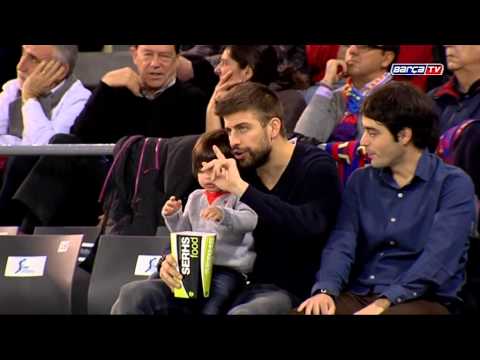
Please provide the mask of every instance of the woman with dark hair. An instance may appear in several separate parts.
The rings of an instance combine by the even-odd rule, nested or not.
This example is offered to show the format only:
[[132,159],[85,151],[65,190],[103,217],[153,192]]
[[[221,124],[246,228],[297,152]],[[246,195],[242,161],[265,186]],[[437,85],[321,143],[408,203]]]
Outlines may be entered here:
[[267,86],[277,78],[277,68],[278,60],[276,52],[272,46],[266,45],[253,45],[249,46],[239,45],[227,45],[224,49],[219,62],[215,70],[220,79],[211,98],[207,108],[206,125],[206,131],[222,128],[222,123],[221,118],[216,115],[215,110],[216,104],[225,94],[229,90],[236,85],[248,81],[261,83]]

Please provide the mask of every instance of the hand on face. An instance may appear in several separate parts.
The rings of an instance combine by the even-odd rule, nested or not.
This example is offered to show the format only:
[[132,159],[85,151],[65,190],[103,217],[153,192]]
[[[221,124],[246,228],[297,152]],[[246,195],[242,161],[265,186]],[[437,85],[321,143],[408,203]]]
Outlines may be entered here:
[[329,86],[333,86],[337,83],[343,78],[347,76],[347,65],[345,61],[340,59],[330,59],[327,63],[324,77],[321,82]]
[[125,87],[129,89],[133,94],[137,96],[141,96],[142,82],[140,77],[131,67],[126,67],[106,73],[102,79],[104,83],[111,87]]
[[48,61],[42,61],[28,77],[23,84],[22,89],[22,98],[24,102],[31,98],[37,98],[45,95],[61,82],[65,77],[67,73],[67,67],[63,64],[56,60],[53,59]]
[[246,80],[238,78],[233,77],[233,71],[229,71],[225,72],[220,78],[219,82],[216,87],[213,96],[212,96],[216,102],[217,102],[224,98],[227,92],[233,88],[235,86],[246,81]]

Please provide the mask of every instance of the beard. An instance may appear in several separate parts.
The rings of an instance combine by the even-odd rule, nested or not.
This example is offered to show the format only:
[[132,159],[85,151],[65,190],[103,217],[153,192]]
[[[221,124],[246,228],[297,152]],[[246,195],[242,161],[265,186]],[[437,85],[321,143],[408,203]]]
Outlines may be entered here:
[[259,150],[255,151],[249,149],[245,149],[244,152],[249,155],[244,158],[240,160],[236,159],[238,164],[242,169],[256,169],[262,166],[268,162],[270,158],[270,155],[272,150],[272,146],[265,140]]

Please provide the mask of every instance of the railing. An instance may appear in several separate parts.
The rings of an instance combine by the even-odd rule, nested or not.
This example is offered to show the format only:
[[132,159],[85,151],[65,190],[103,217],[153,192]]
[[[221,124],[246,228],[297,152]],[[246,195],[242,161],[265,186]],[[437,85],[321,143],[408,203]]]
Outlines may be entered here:
[[49,155],[72,156],[93,156],[112,155],[115,144],[53,144],[49,145],[41,145],[37,146],[33,145],[22,145],[0,146],[0,155],[9,156],[34,156]]

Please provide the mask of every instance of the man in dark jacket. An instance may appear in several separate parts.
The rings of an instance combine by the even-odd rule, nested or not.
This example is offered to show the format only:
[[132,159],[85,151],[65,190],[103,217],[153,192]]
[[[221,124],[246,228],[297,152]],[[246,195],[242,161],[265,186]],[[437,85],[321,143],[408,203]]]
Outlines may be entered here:
[[[207,97],[198,89],[177,80],[176,75],[178,56],[177,45],[135,45],[131,50],[136,70],[127,67],[109,72],[103,78],[72,127],[72,136],[55,137],[52,142],[63,143],[115,143],[122,137],[132,135],[167,138],[181,135],[201,134],[204,130]],[[110,162],[93,158],[49,157],[42,157],[14,197],[20,201],[29,209],[28,219],[22,227],[25,232],[31,232],[33,225],[94,225],[100,210],[96,200]],[[53,198],[50,189],[57,189]]]
[[430,92],[430,94],[436,103],[439,116],[440,132],[441,134],[450,128],[459,124],[463,121],[472,118],[480,118],[480,45],[446,45],[445,49],[448,69],[452,71],[454,75],[448,82]]

